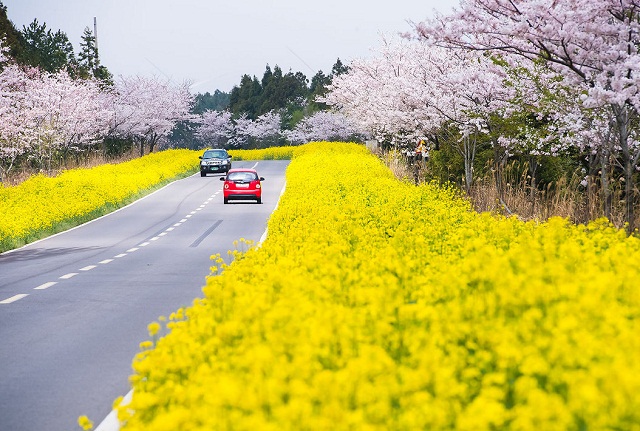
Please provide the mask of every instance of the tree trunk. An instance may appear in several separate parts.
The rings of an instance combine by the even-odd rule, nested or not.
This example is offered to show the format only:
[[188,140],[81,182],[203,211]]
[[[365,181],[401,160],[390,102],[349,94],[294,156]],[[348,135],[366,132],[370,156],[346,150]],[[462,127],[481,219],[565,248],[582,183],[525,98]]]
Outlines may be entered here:
[[504,169],[504,158],[499,155],[496,150],[494,153],[494,178],[496,189],[497,194],[500,201],[504,201],[505,199]]
[[532,206],[532,216],[536,214],[537,192],[538,192],[537,187],[538,187],[537,182],[537,175],[538,161],[535,155],[529,158],[529,167],[528,167],[530,178],[530,185],[529,196]]
[[608,146],[602,151],[601,157],[601,170],[600,174],[601,184],[601,189],[603,204],[603,214],[607,219],[611,220],[612,202],[612,196],[610,188],[609,179],[609,174],[610,169],[609,165],[610,161],[610,152]]
[[472,138],[468,136],[463,138],[463,147],[464,149],[463,154],[464,160],[465,182],[465,188],[467,193],[469,193],[473,182],[473,163],[475,158],[476,148],[476,141],[475,136],[472,140]]
[[622,155],[622,166],[624,174],[625,184],[625,221],[627,224],[627,233],[633,232],[635,224],[634,204],[635,200],[633,179],[634,175],[634,165],[631,154],[631,150],[629,146],[629,135],[628,131],[629,119],[629,113],[625,106],[620,106],[614,105],[613,110],[615,115],[618,132],[619,143]]

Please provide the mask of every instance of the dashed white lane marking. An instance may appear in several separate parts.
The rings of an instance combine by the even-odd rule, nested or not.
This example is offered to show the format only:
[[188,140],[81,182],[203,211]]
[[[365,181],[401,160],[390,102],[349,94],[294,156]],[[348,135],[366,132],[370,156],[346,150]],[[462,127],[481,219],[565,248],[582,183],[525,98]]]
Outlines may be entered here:
[[82,268],[80,268],[80,271],[88,271],[93,269],[97,267],[96,265],[89,265],[87,266],[86,266]]
[[34,288],[36,290],[43,290],[48,288],[58,283],[56,282],[46,282]]
[[29,295],[27,294],[17,294],[0,302],[0,304],[8,304],[19,300]]
[[[207,204],[211,202],[221,191],[221,190],[216,191],[216,192],[194,211],[187,215],[172,227],[167,228],[165,232],[163,232],[152,238],[149,241],[141,243],[138,247],[134,247],[121,254],[116,255],[111,259],[105,259],[99,262],[99,264],[107,264],[114,261],[115,259],[127,256],[127,254],[139,250],[139,247],[144,247],[150,244],[150,241],[155,241],[169,232],[174,230],[174,228],[179,226],[190,218],[199,211],[205,208]],[[30,295],[28,294],[17,294],[0,302],[0,304],[10,304]],[[44,290],[57,284],[59,282],[46,282],[34,288],[34,290]],[[58,278],[62,280],[66,280],[80,274],[78,273],[69,273]],[[79,271],[89,271],[97,267],[97,265],[89,265],[79,269]]]

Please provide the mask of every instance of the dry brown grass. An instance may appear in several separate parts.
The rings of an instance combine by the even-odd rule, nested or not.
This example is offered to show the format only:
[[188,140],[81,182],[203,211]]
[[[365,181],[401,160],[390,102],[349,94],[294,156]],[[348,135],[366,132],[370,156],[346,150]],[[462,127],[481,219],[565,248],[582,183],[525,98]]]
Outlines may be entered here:
[[[491,212],[508,216],[513,215],[523,220],[532,220],[545,221],[554,216],[567,218],[576,223],[587,223],[604,216],[604,206],[602,196],[596,192],[588,193],[586,188],[579,183],[583,180],[577,173],[568,178],[563,178],[541,190],[530,186],[530,177],[521,173],[527,170],[513,166],[506,169],[504,174],[505,186],[504,198],[500,199],[494,180],[491,175],[476,180],[467,197],[478,212]],[[424,172],[408,165],[405,157],[398,153],[392,152],[378,155],[399,179],[420,182],[425,180]],[[611,214],[609,218],[612,224],[619,228],[624,228],[625,211],[621,185],[612,191]],[[640,214],[640,205],[636,210],[636,214]]]

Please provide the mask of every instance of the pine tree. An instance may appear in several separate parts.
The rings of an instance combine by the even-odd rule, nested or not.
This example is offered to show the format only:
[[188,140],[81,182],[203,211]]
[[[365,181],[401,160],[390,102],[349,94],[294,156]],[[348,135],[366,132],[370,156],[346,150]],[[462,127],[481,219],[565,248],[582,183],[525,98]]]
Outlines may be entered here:
[[46,27],[46,23],[40,24],[36,19],[27,26],[23,26],[22,34],[25,44],[25,51],[23,59],[26,63],[40,68],[49,72],[56,72],[62,69],[67,68],[75,62],[75,57],[73,51],[73,47],[65,33],[59,30],[54,33]]
[[108,85],[113,85],[112,76],[108,69],[100,64],[98,49],[95,37],[89,27],[85,27],[80,44],[81,51],[78,55],[78,70],[80,77],[85,78],[93,77],[102,81]]

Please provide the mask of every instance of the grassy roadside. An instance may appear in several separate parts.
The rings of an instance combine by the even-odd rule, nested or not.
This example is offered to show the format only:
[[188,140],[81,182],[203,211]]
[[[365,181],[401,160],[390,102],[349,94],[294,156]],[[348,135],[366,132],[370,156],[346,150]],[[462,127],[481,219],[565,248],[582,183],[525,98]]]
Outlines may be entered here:
[[[169,183],[193,174],[198,171],[198,157],[203,152],[188,150],[166,150],[117,164],[104,164],[96,167],[75,169],[65,171],[54,177],[39,175],[34,176],[16,186],[4,187],[0,184],[0,252],[14,249],[97,218],[129,204]],[[295,147],[277,147],[258,150],[230,150],[235,160],[279,160],[291,158]]]
[[126,205],[172,181],[193,174],[197,169],[198,163],[197,154],[189,150],[168,150],[163,152],[153,153],[141,158],[115,165],[107,164],[87,169],[75,169],[63,172],[56,177],[34,176],[17,186],[0,188],[0,252],[12,249],[86,222]]

